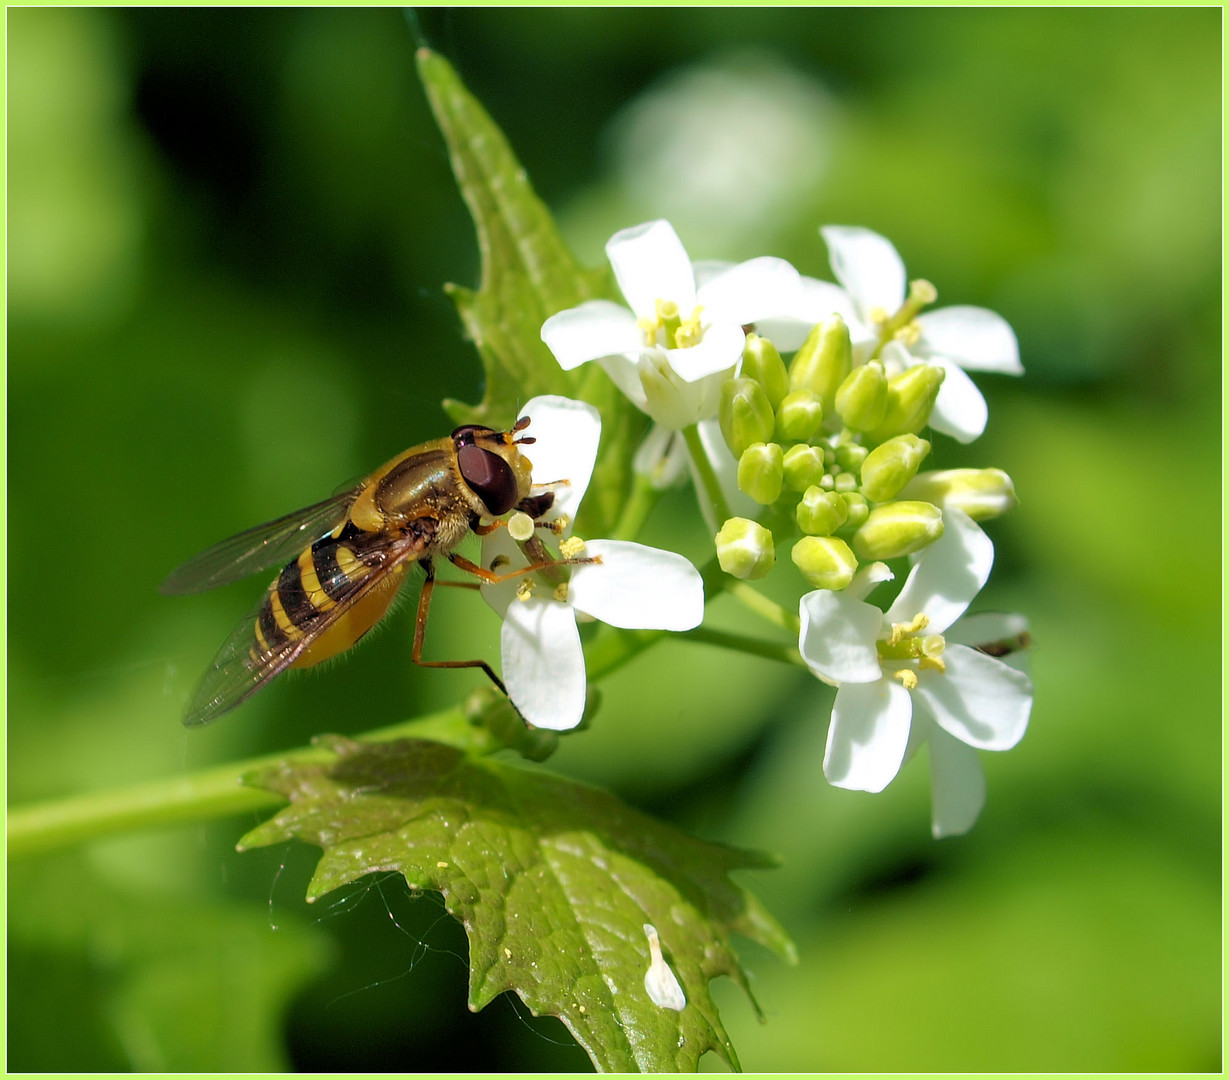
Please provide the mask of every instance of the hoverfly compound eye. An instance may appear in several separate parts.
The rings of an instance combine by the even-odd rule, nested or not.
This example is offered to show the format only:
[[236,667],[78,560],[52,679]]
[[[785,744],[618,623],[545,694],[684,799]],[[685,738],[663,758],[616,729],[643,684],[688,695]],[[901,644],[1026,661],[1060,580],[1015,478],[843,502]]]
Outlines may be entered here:
[[496,434],[493,429],[478,425],[464,425],[457,428],[452,432],[451,437],[458,449],[467,445],[473,445],[479,436]]
[[493,516],[502,515],[516,504],[518,492],[516,478],[510,464],[500,456],[479,446],[470,443],[458,447],[458,463],[463,479],[479,497]]

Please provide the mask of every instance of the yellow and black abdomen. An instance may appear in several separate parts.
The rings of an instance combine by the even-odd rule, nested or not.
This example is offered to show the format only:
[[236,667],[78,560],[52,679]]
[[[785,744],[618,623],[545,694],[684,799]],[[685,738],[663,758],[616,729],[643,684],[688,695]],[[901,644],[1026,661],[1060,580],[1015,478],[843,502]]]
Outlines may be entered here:
[[390,555],[380,534],[366,532],[348,521],[340,530],[308,547],[282,570],[270,587],[255,622],[254,662],[305,639],[307,643],[290,667],[311,667],[350,648],[382,618],[400,587],[412,559],[403,559],[372,581]]

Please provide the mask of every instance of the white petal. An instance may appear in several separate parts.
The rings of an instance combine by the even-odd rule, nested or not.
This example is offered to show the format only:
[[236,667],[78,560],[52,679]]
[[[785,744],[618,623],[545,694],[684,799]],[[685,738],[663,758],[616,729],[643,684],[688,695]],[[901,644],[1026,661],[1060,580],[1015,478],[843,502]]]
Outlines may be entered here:
[[585,362],[605,356],[638,349],[645,346],[645,335],[637,325],[635,316],[626,307],[607,300],[592,300],[553,315],[545,321],[541,329],[541,337],[564,370],[571,370]]
[[799,349],[816,324],[838,313],[849,326],[853,341],[875,338],[874,332],[866,328],[861,321],[852,297],[842,288],[829,282],[803,277],[797,295],[797,305],[789,310],[779,309],[779,313],[755,319],[756,332],[770,339],[782,353]]
[[873,683],[842,685],[837,693],[833,708],[824,761],[824,773],[829,782],[839,787],[876,792],[883,790],[899,771],[908,742],[912,707],[909,691],[893,679],[881,679]]
[[839,684],[853,683],[864,684],[880,680],[882,676],[876,645],[883,623],[883,614],[878,608],[840,592],[817,590],[802,596],[799,607],[801,623],[799,649],[807,665],[824,678]]
[[996,612],[981,612],[963,617],[946,631],[947,642],[975,647],[985,644],[1017,638],[1029,630],[1028,618],[1020,614]]
[[880,308],[890,314],[897,311],[905,299],[905,267],[894,246],[884,237],[866,228],[846,226],[825,226],[820,231],[829,249],[831,266],[838,280],[853,296],[858,305],[860,314],[865,320],[873,309]]
[[968,745],[987,750],[1007,750],[1018,742],[1026,730],[1033,697],[1032,684],[1028,677],[993,658],[962,645],[950,645],[942,656],[947,670],[943,673],[926,670],[919,671],[919,684],[913,692],[921,698],[939,726]]
[[988,409],[984,397],[973,381],[954,361],[942,356],[932,356],[928,362],[941,366],[945,372],[945,378],[939,389],[929,422],[934,429],[950,436],[963,443],[971,442],[983,433],[988,419]]
[[586,544],[584,555],[601,557],[601,564],[575,566],[569,585],[569,601],[574,608],[616,627],[634,629],[687,630],[700,624],[704,610],[704,593],[702,579],[690,562],[681,555],[635,543],[609,540],[595,540]]
[[910,572],[901,591],[887,613],[887,621],[894,623],[908,622],[921,612],[929,617],[928,632],[941,634],[960,617],[988,579],[993,563],[993,544],[983,531],[961,510],[949,509],[943,512],[944,533],[937,541],[923,551]]
[[1016,335],[1006,320],[991,310],[973,306],[952,306],[924,313],[917,319],[922,332],[919,344],[925,351],[948,356],[965,369],[1017,375],[1023,374]]
[[637,475],[645,477],[655,490],[664,490],[684,483],[689,459],[685,441],[679,432],[654,423],[634,455],[633,470]]
[[573,611],[568,605],[549,600],[531,598],[526,601],[515,601],[509,606],[501,630],[502,675],[510,697],[525,719],[535,726],[555,730],[568,730],[580,723],[585,705],[586,683],[583,653]]
[[961,617],[945,634],[948,644],[960,644],[975,648],[1002,642],[1013,643],[1015,649],[1003,657],[995,657],[1010,667],[1027,675],[1029,671],[1028,620],[1024,615],[993,612],[985,612]]
[[683,380],[671,365],[665,353],[655,349],[641,355],[638,365],[638,374],[644,399],[643,410],[660,425],[671,430],[678,431],[695,424],[701,418],[715,413],[720,401],[720,385],[733,369],[729,368],[717,375],[703,378],[693,382]]
[[606,244],[606,251],[620,288],[637,317],[652,319],[655,315],[656,300],[670,300],[677,304],[683,318],[689,317],[696,303],[693,271],[686,251],[672,226],[667,221],[659,220],[620,231]]
[[521,415],[532,418],[526,433],[537,441],[525,450],[533,466],[534,484],[549,484],[567,480],[555,488],[555,503],[546,518],[552,519],[563,514],[573,517],[590,481],[600,441],[601,423],[599,410],[586,403],[554,395],[544,395],[532,399],[521,409]]
[[932,790],[932,833],[937,838],[964,834],[976,821],[985,802],[986,789],[984,774],[977,751],[938,728],[931,725],[929,754]]
[[740,361],[746,339],[740,325],[735,322],[723,321],[707,326],[699,344],[690,347],[666,350],[666,355],[673,369],[684,381],[695,382],[705,377],[730,370]]
[[[502,572],[507,573],[529,565],[521,549],[509,535],[507,528],[498,528],[482,538],[481,566],[490,567],[497,559],[501,562]],[[494,585],[484,584],[479,587],[481,595],[500,617],[504,618],[509,607],[516,600],[516,590],[524,578],[516,577]]]
[[723,260],[695,260],[692,264],[693,273],[698,293],[712,280],[726,273],[736,264]]
[[645,394],[640,380],[639,363],[643,356],[664,352],[655,347],[622,354],[599,357],[598,362],[618,388],[640,411],[647,411]]
[[739,325],[755,323],[764,318],[794,310],[800,303],[801,283],[799,272],[786,260],[770,257],[760,257],[739,264],[712,279],[698,290],[697,300],[713,322],[724,321]]

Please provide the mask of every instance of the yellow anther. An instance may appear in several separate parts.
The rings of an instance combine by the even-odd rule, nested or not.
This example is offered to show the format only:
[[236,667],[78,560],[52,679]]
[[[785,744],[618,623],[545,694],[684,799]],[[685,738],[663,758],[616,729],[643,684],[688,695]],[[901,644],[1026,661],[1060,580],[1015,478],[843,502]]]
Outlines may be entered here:
[[516,593],[517,599],[521,601],[526,601],[533,595],[534,585],[530,579],[526,578],[517,586]]
[[914,690],[918,684],[918,678],[916,673],[912,669],[900,669],[893,673],[893,678],[895,678],[908,690]]
[[895,645],[908,635],[915,634],[929,625],[929,618],[924,613],[920,613],[907,623],[893,623],[887,643],[890,647]]
[[568,599],[568,582],[563,582],[555,587],[552,594],[555,600],[562,603],[566,603]]
[[911,346],[917,343],[921,334],[921,327],[917,321],[913,320],[908,323],[896,331],[894,335],[894,339],[907,346]]
[[942,659],[936,656],[924,655],[918,659],[918,664],[920,669],[933,670],[943,675],[946,671],[946,664]]
[[871,309],[868,314],[871,322],[877,326],[881,326],[889,320],[890,316],[886,309],[877,305]]
[[573,536],[563,541],[559,546],[559,550],[562,557],[569,559],[579,556],[585,550],[585,541],[579,537]]

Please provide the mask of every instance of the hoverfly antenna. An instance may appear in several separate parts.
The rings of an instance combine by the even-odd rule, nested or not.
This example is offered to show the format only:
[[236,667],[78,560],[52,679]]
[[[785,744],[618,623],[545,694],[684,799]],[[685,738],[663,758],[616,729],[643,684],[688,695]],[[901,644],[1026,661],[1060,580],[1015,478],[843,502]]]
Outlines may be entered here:
[[512,440],[518,445],[530,445],[536,443],[536,438],[527,436]]
[[520,432],[530,425],[532,417],[524,416],[519,418],[511,430],[513,434]]

